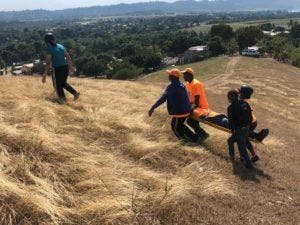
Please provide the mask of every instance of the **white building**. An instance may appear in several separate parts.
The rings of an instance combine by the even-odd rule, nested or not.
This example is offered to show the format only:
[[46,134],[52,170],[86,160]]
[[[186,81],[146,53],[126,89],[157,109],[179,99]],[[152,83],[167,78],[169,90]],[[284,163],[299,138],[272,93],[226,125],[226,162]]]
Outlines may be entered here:
[[171,57],[166,57],[162,59],[162,64],[167,66],[176,65],[178,61],[178,57],[173,57],[175,58]]
[[247,48],[248,50],[259,51],[259,47],[257,46],[252,46]]
[[190,51],[203,52],[208,50],[208,49],[206,45],[204,46],[195,46],[188,49],[188,51]]
[[11,72],[13,73],[11,74],[16,75],[21,75],[22,74],[22,70],[15,70]]

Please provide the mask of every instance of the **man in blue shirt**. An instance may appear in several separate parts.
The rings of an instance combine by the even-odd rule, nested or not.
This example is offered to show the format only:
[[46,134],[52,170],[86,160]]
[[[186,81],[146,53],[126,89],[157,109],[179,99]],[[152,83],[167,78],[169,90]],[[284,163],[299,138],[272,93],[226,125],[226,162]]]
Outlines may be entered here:
[[72,86],[67,83],[67,79],[69,75],[69,72],[74,73],[75,69],[70,56],[66,50],[63,45],[56,43],[54,36],[51,32],[45,35],[45,41],[47,45],[46,54],[46,66],[42,81],[44,84],[46,81],[46,77],[50,70],[51,63],[54,70],[52,77],[53,81],[53,84],[60,102],[62,104],[66,102],[66,97],[64,92],[64,88],[73,95],[75,101],[80,97],[80,93],[75,90]]
[[170,83],[163,94],[158,100],[151,108],[149,111],[150,118],[154,112],[154,110],[165,102],[167,102],[167,106],[169,114],[172,118],[171,126],[174,133],[178,138],[183,139],[188,139],[196,142],[198,138],[196,134],[191,131],[184,123],[190,115],[192,108],[189,99],[187,91],[184,84],[179,80],[181,73],[181,71],[177,69],[167,70],[169,77]]

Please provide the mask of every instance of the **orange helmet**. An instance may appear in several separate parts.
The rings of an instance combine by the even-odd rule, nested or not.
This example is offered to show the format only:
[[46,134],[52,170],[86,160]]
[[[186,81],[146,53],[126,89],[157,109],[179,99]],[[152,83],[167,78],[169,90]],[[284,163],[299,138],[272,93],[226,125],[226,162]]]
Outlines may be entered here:
[[166,71],[168,75],[174,76],[179,78],[181,75],[182,74],[180,70],[178,69],[170,69],[172,70],[168,70]]
[[191,68],[187,68],[183,71],[181,71],[184,75],[184,73],[188,73],[194,76],[195,74],[193,69]]

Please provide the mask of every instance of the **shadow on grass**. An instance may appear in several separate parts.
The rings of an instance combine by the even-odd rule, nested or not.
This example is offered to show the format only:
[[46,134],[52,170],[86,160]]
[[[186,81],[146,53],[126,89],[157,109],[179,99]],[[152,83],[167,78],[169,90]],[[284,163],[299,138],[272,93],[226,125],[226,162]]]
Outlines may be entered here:
[[54,96],[49,96],[45,97],[45,100],[52,103],[59,103],[58,100],[58,98]]
[[240,162],[234,161],[236,162],[232,162],[232,166],[233,172],[234,175],[239,176],[242,181],[252,181],[258,183],[260,183],[261,182],[259,178],[263,178],[268,180],[272,180],[272,177],[263,170],[254,166],[252,169],[248,169]]
[[200,145],[202,146],[213,155],[216,156],[222,160],[232,164],[233,174],[240,177],[241,180],[246,181],[252,181],[257,183],[261,183],[259,178],[270,180],[273,178],[268,174],[262,169],[258,168],[257,168],[255,164],[254,163],[254,168],[250,169],[245,168],[245,167],[242,162],[237,161],[233,162],[231,162],[229,156],[219,149],[217,150],[212,144],[208,142],[205,142]]

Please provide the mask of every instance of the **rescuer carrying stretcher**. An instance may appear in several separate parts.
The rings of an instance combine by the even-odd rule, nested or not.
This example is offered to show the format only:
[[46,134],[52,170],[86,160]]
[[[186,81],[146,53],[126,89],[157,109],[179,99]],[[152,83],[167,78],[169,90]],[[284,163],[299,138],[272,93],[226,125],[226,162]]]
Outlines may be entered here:
[[[179,139],[183,139],[190,140],[194,142],[201,142],[209,136],[200,126],[199,121],[221,130],[231,133],[231,137],[228,139],[229,153],[232,160],[234,160],[234,143],[237,142],[241,158],[247,167],[252,167],[252,163],[259,160],[258,156],[249,140],[261,142],[269,135],[269,129],[262,129],[259,133],[255,132],[257,125],[257,120],[250,105],[250,100],[254,91],[253,88],[247,85],[243,85],[239,90],[231,90],[228,94],[228,100],[230,104],[228,108],[228,116],[210,111],[203,84],[194,78],[195,74],[192,68],[188,68],[183,71],[177,69],[167,70],[170,82],[162,96],[158,100],[149,111],[149,116],[152,116],[154,110],[165,102],[167,102],[168,111],[172,118],[171,126],[174,133]],[[180,77],[183,73],[186,86],[180,81]],[[250,160],[247,150],[248,149],[252,156]]]

